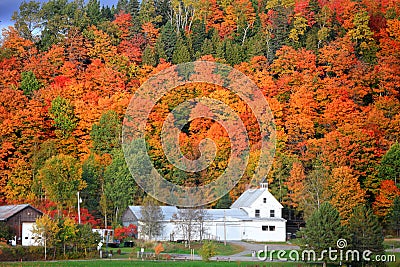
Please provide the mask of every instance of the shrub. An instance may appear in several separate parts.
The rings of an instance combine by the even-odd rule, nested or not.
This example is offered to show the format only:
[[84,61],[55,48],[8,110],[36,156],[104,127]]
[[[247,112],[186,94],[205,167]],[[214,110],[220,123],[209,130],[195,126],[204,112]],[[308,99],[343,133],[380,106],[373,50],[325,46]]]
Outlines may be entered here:
[[203,261],[209,261],[210,258],[216,255],[216,245],[211,241],[205,241],[203,245],[200,249],[199,251],[199,255],[202,257]]

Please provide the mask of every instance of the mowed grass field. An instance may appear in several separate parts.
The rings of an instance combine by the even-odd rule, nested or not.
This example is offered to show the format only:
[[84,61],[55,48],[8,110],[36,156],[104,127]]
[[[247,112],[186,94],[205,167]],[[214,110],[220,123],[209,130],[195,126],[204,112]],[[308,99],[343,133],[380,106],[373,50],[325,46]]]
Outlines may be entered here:
[[284,262],[280,263],[264,262],[213,262],[191,261],[161,261],[157,262],[153,261],[139,261],[117,260],[93,260],[91,261],[64,261],[42,262],[30,262],[0,263],[0,267],[15,267],[19,266],[28,267],[73,267],[107,267],[122,266],[145,267],[160,267],[164,266],[183,267],[201,267],[205,266],[216,267],[268,267],[270,266],[275,267],[283,266],[281,267],[318,266],[322,265],[311,265],[295,263],[288,263]]
[[[278,267],[321,267],[323,264],[310,264],[294,262],[221,262],[214,262],[192,261],[143,261],[119,259],[106,259],[102,260],[80,260],[76,261],[72,260],[66,261],[31,262],[0,262],[0,267],[54,267],[118,267],[122,266],[145,267],[160,267],[164,266],[181,267],[200,267],[204,266],[215,267]],[[387,263],[386,267],[396,267],[400,266],[400,253],[388,253],[396,255],[396,262]],[[333,267],[339,265],[334,265],[328,264],[327,266]],[[373,264],[368,266],[374,266]]]

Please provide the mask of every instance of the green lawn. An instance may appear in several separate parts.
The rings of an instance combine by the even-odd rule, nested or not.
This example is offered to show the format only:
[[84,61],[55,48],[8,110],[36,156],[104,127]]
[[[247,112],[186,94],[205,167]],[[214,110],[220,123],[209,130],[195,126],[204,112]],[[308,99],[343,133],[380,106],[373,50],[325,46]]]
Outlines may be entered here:
[[91,261],[67,261],[45,262],[34,262],[0,263],[0,267],[12,266],[35,267],[49,266],[54,267],[71,267],[69,266],[78,267],[109,267],[120,266],[155,267],[169,266],[180,267],[200,267],[204,266],[217,267],[265,267],[269,266],[276,267],[291,267],[322,266],[320,265],[308,265],[296,263],[276,263],[267,262],[269,263],[257,262],[213,262],[189,261],[185,262],[181,261],[162,261],[158,262],[150,261],[139,261],[117,260],[95,260]]
[[[122,260],[108,260],[103,260],[61,261],[37,262],[14,262],[10,263],[0,262],[0,267],[15,267],[19,266],[24,267],[73,267],[112,267],[117,266],[150,267],[160,267],[164,266],[183,267],[200,267],[204,266],[227,267],[277,267],[281,266],[284,267],[306,267],[323,266],[320,264],[310,264],[286,262],[208,262],[208,263],[200,261],[144,261]],[[389,267],[395,267],[400,265],[400,253],[395,253],[397,261],[386,265]],[[327,265],[331,267],[336,265]]]
[[385,239],[384,244],[385,249],[400,248],[400,239]]
[[[216,242],[216,251],[217,255],[226,256],[235,254],[244,251],[242,247],[238,245],[227,243],[226,247],[223,243]],[[172,254],[190,254],[190,249],[184,246],[184,244],[178,243],[165,242],[163,245],[165,249],[163,253]],[[135,258],[137,256],[137,252],[140,251],[140,247],[133,247],[135,248],[110,248],[113,252],[114,258],[127,258],[131,257]],[[195,254],[198,254],[199,249],[201,248],[202,244],[195,241],[191,246],[194,250]],[[154,252],[154,249],[147,248],[149,249],[145,249],[145,252]],[[118,249],[122,250],[121,251],[121,255],[117,255],[116,253]]]

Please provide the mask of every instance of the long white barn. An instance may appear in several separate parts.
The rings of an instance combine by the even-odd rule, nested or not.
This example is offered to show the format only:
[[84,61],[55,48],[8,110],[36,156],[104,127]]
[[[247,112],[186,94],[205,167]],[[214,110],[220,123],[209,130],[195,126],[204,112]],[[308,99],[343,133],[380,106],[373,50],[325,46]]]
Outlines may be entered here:
[[[273,241],[277,242],[286,240],[286,220],[282,218],[282,209],[283,207],[269,191],[266,183],[262,183],[260,188],[247,190],[233,203],[229,209],[206,209],[203,223],[204,231],[203,237],[220,240],[243,240],[263,242],[269,241]],[[163,233],[156,239],[161,240],[178,240],[183,238],[174,220],[174,214],[178,214],[179,208],[172,206],[160,206],[164,216],[163,223]],[[123,225],[134,224],[138,226],[139,238],[145,238],[140,234],[141,225],[143,225],[141,213],[141,206],[129,206],[122,216]],[[192,239],[200,239],[199,233]]]

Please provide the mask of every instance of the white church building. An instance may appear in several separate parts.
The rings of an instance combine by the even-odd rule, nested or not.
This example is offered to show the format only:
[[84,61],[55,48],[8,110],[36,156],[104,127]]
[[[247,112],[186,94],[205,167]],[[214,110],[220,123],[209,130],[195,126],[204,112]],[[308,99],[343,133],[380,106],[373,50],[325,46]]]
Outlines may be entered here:
[[[282,218],[282,209],[283,207],[269,191],[266,183],[262,183],[260,188],[247,190],[233,203],[229,209],[207,209],[203,210],[204,214],[203,225],[203,238],[219,240],[241,240],[263,242],[271,241],[276,242],[286,241],[286,220]],[[176,222],[176,215],[180,211],[176,206],[161,206],[163,217],[163,230],[161,235],[156,239],[161,240],[171,240],[175,241],[184,239]],[[135,224],[138,228],[139,238],[145,238],[141,233],[141,225],[143,225],[141,213],[141,206],[129,206],[122,216],[123,225]],[[200,239],[200,234],[198,233],[193,239]]]

